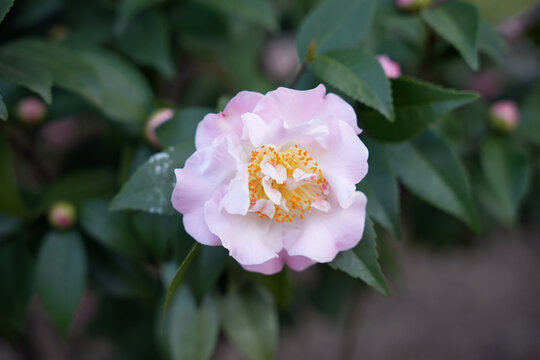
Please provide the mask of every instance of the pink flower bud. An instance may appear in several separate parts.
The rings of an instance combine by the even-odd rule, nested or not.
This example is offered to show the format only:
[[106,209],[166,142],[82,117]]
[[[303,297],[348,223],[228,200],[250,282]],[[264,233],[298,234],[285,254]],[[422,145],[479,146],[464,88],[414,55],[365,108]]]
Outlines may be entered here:
[[393,78],[397,78],[401,76],[401,68],[400,64],[390,59],[388,56],[384,55],[378,55],[377,58],[387,77],[393,79]]
[[292,76],[299,66],[299,62],[295,45],[294,37],[290,36],[281,36],[270,40],[266,45],[262,53],[262,66],[264,71],[273,81],[282,82],[286,80]]
[[58,201],[51,206],[49,210],[48,217],[50,224],[54,227],[58,229],[67,229],[73,226],[75,222],[76,218],[76,212],[75,207],[71,203],[64,201]]
[[493,127],[498,130],[505,132],[510,132],[515,129],[519,122],[520,116],[519,109],[517,105],[514,101],[508,100],[501,100],[491,105],[490,111],[490,122]]
[[432,0],[396,0],[396,4],[399,9],[410,11],[414,11],[427,7],[431,4]]
[[19,119],[23,122],[29,124],[33,124],[41,122],[45,117],[47,109],[43,102],[39,99],[34,97],[28,97],[19,101],[16,107],[16,114]]
[[170,119],[174,116],[174,111],[169,108],[165,108],[156,111],[151,115],[146,125],[145,134],[148,141],[156,148],[162,148],[158,138],[156,134],[156,129],[161,125]]

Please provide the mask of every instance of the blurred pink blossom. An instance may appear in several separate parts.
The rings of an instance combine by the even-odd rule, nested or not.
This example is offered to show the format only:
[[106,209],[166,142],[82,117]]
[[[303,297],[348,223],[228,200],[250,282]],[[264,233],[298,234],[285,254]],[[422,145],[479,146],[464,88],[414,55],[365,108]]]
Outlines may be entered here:
[[497,129],[506,132],[511,132],[519,124],[520,114],[518,106],[514,101],[510,100],[502,100],[491,105],[490,111],[490,120],[492,125]]
[[378,55],[377,58],[387,77],[390,78],[397,78],[401,76],[401,68],[400,64],[390,59],[388,56],[384,55]]
[[16,114],[19,119],[23,122],[29,124],[33,124],[41,122],[45,118],[47,110],[45,105],[40,99],[33,97],[28,97],[19,101],[16,106]]
[[294,37],[285,35],[271,39],[266,45],[262,53],[262,65],[265,72],[274,82],[283,82],[292,76],[299,66],[299,62],[296,49]]
[[432,2],[432,0],[396,0],[395,2],[397,7],[401,9],[409,11],[412,10],[418,10],[429,6]]
[[365,224],[366,197],[354,187],[368,172],[368,151],[357,135],[361,132],[353,108],[337,95],[327,94],[324,86],[320,85],[314,89],[305,91],[281,88],[265,94],[243,91],[230,100],[222,113],[209,114],[199,123],[196,134],[196,151],[185,163],[185,167],[175,170],[177,182],[172,195],[172,205],[182,214],[186,231],[201,244],[227,247],[230,255],[247,270],[269,274],[279,272],[285,264],[295,270],[300,271],[317,262],[331,262],[339,252],[353,248],[361,239]]
[[156,111],[151,115],[146,125],[145,132],[146,137],[149,142],[156,148],[162,148],[158,138],[156,134],[156,129],[174,116],[174,110],[169,108],[165,108]]
[[497,96],[502,93],[503,89],[503,81],[502,76],[499,70],[495,69],[488,70],[479,72],[472,75],[469,82],[468,88],[479,93],[484,97],[488,98],[492,98]]
[[76,220],[76,212],[75,207],[70,202],[63,201],[56,202],[50,207],[48,216],[50,224],[54,227],[58,229],[67,229],[72,227]]

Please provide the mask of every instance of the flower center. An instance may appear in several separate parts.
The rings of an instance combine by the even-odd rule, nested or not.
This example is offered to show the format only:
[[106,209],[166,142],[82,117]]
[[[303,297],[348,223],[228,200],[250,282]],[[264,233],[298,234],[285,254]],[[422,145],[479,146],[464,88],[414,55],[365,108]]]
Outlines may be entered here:
[[309,212],[313,208],[326,212],[331,208],[327,198],[329,191],[328,183],[317,163],[308,155],[307,151],[300,148],[296,145],[290,147],[282,151],[276,150],[277,147],[271,145],[263,146],[251,152],[250,164],[248,166],[249,177],[250,207],[249,211],[254,212],[261,218],[273,219],[278,222],[290,222],[297,218],[303,219],[305,212]]

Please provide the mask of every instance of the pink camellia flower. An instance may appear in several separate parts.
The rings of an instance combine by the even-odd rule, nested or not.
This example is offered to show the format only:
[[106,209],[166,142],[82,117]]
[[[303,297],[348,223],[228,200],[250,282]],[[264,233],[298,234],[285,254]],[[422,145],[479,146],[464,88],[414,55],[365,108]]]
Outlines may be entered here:
[[245,269],[268,274],[279,272],[285,264],[295,270],[300,271],[317,262],[331,262],[338,252],[354,247],[361,239],[365,223],[366,197],[354,187],[366,175],[368,168],[368,151],[357,135],[360,133],[353,108],[335,94],[327,94],[324,85],[307,91],[279,88],[266,94],[244,91],[232,98],[222,113],[206,115],[196,128],[196,152],[186,160],[184,168],[175,170],[177,183],[172,194],[172,205],[182,214],[186,231],[200,243],[215,246],[224,246]]
[[150,115],[150,117],[146,125],[145,132],[146,137],[149,142],[155,147],[159,149],[161,145],[158,138],[156,134],[156,129],[161,125],[170,119],[174,116],[174,110],[169,108],[165,108],[156,111]]
[[401,68],[400,64],[390,59],[388,56],[384,55],[378,55],[377,58],[387,77],[393,79],[393,78],[397,78],[401,76]]
[[75,222],[76,218],[76,212],[75,207],[71,203],[64,201],[58,201],[53,204],[49,210],[48,216],[50,224],[54,227],[58,229],[67,229],[72,227]]
[[492,125],[497,129],[506,132],[511,132],[518,125],[520,117],[519,109],[517,105],[514,101],[508,100],[502,100],[491,105],[490,111],[490,120]]
[[23,122],[29,124],[39,123],[45,118],[47,110],[45,105],[40,99],[33,97],[28,97],[21,100],[17,103],[16,110],[16,114],[19,119]]

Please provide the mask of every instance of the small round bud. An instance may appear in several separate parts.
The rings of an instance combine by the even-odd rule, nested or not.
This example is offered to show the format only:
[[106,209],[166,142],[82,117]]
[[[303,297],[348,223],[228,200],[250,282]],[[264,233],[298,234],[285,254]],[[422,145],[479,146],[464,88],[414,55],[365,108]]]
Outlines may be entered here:
[[433,0],[396,0],[396,3],[397,7],[403,10],[410,11],[417,11],[421,9],[425,8],[431,5],[432,1]]
[[48,217],[50,224],[54,227],[58,229],[66,229],[71,228],[74,224],[76,220],[76,211],[75,207],[71,203],[64,201],[58,201],[51,206],[49,210]]
[[401,76],[401,68],[400,64],[390,59],[388,56],[384,55],[378,55],[377,58],[387,77],[393,79],[393,78],[397,78]]
[[156,129],[161,125],[170,119],[174,116],[174,111],[169,108],[165,108],[156,111],[150,115],[149,119],[146,125],[145,132],[146,137],[149,142],[156,148],[162,148],[158,138],[156,134]]
[[515,102],[510,100],[502,100],[491,105],[490,111],[490,122],[493,127],[498,130],[507,133],[511,132],[515,129],[519,122],[520,116],[519,108]]
[[285,35],[270,39],[262,51],[262,66],[264,71],[270,79],[277,82],[281,82],[285,81],[292,76],[299,67],[299,62],[295,45],[294,37],[289,35]]
[[20,121],[24,123],[31,124],[35,124],[41,122],[45,118],[47,110],[45,105],[40,99],[33,97],[28,97],[19,101],[16,106],[16,114]]

